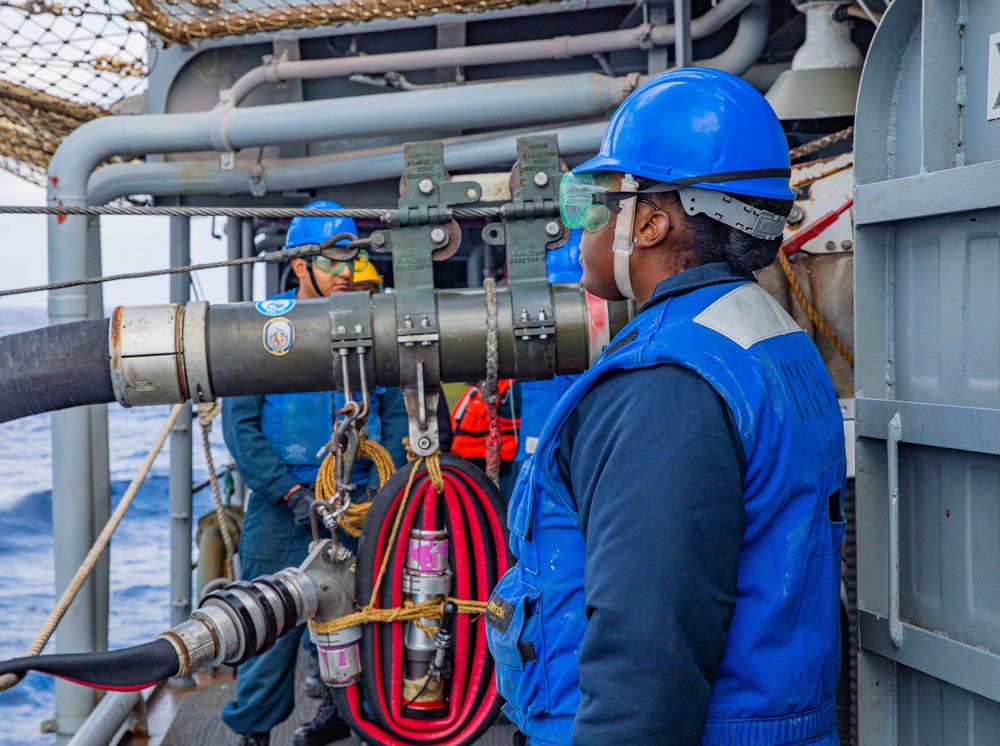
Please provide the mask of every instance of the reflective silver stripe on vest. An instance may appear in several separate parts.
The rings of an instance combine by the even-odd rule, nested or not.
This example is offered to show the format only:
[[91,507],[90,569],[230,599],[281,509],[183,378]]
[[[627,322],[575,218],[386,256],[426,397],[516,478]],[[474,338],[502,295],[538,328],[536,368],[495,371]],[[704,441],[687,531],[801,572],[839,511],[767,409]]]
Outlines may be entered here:
[[766,339],[791,333],[803,331],[768,292],[755,283],[748,283],[723,296],[695,317],[694,321],[721,334],[746,349]]

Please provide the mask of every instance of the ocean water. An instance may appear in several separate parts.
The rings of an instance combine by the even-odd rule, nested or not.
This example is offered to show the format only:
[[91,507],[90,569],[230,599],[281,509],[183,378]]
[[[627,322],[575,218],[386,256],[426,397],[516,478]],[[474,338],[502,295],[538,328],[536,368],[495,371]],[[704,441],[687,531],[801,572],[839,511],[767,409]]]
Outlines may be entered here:
[[[34,638],[55,603],[51,503],[51,416],[44,414],[0,425],[0,616],[0,660],[20,656]],[[169,575],[168,444],[161,452],[111,543],[109,648],[115,649],[148,642],[170,626]],[[123,408],[109,404],[109,423],[111,454],[112,504],[117,505],[164,423],[170,407]],[[0,745],[49,746],[55,743],[55,736],[40,734],[40,722],[54,716],[54,687],[52,678],[32,672],[16,688],[0,694]],[[44,308],[4,308],[0,310],[0,336],[41,327],[47,323]],[[217,469],[231,460],[222,440],[221,423],[217,419],[210,435]],[[198,425],[194,429],[194,482],[199,482],[208,476]],[[210,489],[195,494],[194,518],[214,510]],[[45,653],[55,652],[55,640],[50,641]]]

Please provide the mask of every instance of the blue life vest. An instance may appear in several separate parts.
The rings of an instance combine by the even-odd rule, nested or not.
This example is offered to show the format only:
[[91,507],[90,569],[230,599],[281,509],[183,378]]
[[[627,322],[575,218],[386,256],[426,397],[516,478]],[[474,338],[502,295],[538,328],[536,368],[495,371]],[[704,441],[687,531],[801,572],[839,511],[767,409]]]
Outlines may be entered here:
[[[265,395],[261,411],[261,431],[270,442],[295,478],[301,483],[312,483],[316,481],[321,461],[316,455],[331,439],[335,412],[344,406],[344,395],[339,392],[322,391],[299,393]],[[379,395],[385,392],[385,388],[376,388],[371,397],[371,409],[365,427],[367,437],[377,442],[382,442],[382,429]],[[374,466],[369,459],[361,459],[356,462],[352,478],[357,487],[367,487]],[[271,299],[293,299],[297,292],[294,288]],[[377,475],[370,483],[377,485]],[[360,401],[360,395],[356,394],[355,399]]]
[[559,375],[550,380],[519,382],[515,383],[520,396],[520,409],[516,412],[519,419],[518,448],[515,460],[515,467],[519,468],[537,449],[540,434],[547,419],[561,396],[569,389],[579,376],[575,375]]
[[841,413],[824,364],[812,341],[765,291],[754,283],[734,282],[703,287],[647,307],[625,328],[595,365],[563,396],[545,424],[537,451],[522,469],[508,512],[512,550],[519,563],[504,575],[491,598],[486,615],[489,646],[496,661],[498,689],[508,703],[504,711],[534,745],[570,744],[580,697],[578,655],[587,625],[583,585],[585,547],[574,502],[560,476],[556,456],[565,419],[595,382],[610,371],[673,363],[697,372],[712,385],[730,408],[747,458],[744,485],[746,524],[740,552],[735,608],[724,653],[710,697],[702,745],[805,744],[831,746],[839,744],[835,726],[834,695],[840,667],[839,638],[840,549],[844,531],[842,504],[846,465]]

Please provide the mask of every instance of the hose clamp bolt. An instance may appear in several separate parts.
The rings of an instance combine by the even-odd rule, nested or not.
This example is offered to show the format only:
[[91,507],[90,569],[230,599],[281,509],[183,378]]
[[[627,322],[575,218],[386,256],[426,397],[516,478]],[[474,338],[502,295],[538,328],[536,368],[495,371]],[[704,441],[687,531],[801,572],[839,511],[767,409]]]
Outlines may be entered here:
[[434,190],[434,184],[432,180],[428,179],[422,179],[418,184],[418,188],[420,192],[425,195],[431,194]]
[[548,174],[543,171],[539,171],[534,175],[533,180],[534,184],[539,187],[544,187],[548,184],[549,180]]
[[441,245],[447,242],[448,238],[448,233],[443,227],[437,227],[432,230],[430,235],[432,242],[437,245]]
[[556,237],[561,233],[562,229],[560,225],[555,221],[550,221],[545,225],[545,230],[548,235],[552,237]]

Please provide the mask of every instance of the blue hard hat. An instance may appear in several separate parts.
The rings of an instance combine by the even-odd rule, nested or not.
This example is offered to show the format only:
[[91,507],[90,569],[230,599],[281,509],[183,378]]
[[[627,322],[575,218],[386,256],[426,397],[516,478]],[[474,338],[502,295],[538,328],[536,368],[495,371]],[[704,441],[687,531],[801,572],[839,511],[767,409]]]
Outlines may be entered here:
[[561,247],[546,253],[547,279],[550,284],[578,282],[582,276],[582,266],[580,262],[580,243],[582,231],[578,229],[570,232],[570,236],[566,244]]
[[[662,73],[636,89],[615,111],[605,132],[599,155],[574,168],[574,172],[617,171],[662,182],[671,182],[692,177],[761,170],[790,168],[788,144],[779,120],[765,98],[747,82],[726,72],[705,68],[683,68]],[[693,187],[757,197],[790,200],[796,195],[789,189],[789,176],[770,176],[761,178],[737,179],[692,183]]]
[[[285,248],[292,248],[304,245],[318,245],[338,233],[348,232],[358,236],[358,229],[354,220],[349,217],[316,217],[298,216],[291,220],[286,236]],[[327,200],[319,200],[306,205],[304,209],[315,209],[338,210],[343,209],[341,205],[335,202]],[[337,245],[345,245],[349,242],[345,239],[337,242]]]

